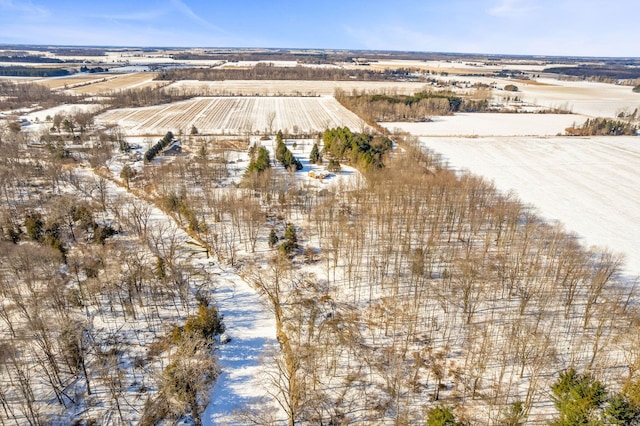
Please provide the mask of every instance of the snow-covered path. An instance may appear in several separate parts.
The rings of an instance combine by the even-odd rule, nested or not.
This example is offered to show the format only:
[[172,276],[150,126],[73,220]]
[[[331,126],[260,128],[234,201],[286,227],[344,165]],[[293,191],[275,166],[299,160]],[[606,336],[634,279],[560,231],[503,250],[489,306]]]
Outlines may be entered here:
[[236,275],[230,274],[221,278],[215,291],[217,304],[223,316],[226,329],[231,341],[219,348],[218,357],[222,373],[219,377],[211,393],[211,401],[202,418],[204,425],[233,424],[243,424],[230,417],[234,409],[241,409],[253,403],[257,403],[260,397],[264,395],[264,364],[268,359],[262,360],[262,355],[267,349],[277,347],[275,322],[273,314],[267,310],[256,292]]
[[[210,394],[211,401],[202,417],[203,425],[234,424],[233,411],[265,397],[264,373],[270,366],[269,358],[260,357],[264,353],[272,353],[271,349],[277,347],[275,318],[262,301],[258,293],[250,286],[233,270],[225,265],[217,265],[210,259],[205,257],[202,250],[193,250],[187,242],[195,243],[188,234],[177,225],[173,218],[142,198],[138,197],[111,181],[106,180],[107,192],[110,199],[119,199],[129,205],[134,201],[147,204],[150,211],[148,226],[165,229],[168,233],[173,232],[182,249],[179,257],[206,271],[213,276],[214,299],[219,311],[223,316],[227,334],[232,340],[228,343],[220,346],[217,353],[221,372]],[[79,173],[86,178],[94,178],[92,170],[80,169]]]

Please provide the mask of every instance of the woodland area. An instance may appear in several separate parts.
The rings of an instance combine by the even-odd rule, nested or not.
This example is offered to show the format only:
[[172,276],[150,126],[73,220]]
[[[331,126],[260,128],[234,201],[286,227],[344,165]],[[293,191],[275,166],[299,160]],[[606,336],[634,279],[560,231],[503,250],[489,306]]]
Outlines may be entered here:
[[[119,146],[123,146],[118,129],[110,129],[100,145],[95,129],[91,127],[93,143],[84,151],[60,155],[53,145],[41,148],[27,146],[25,134],[18,129],[3,129],[0,142],[3,153],[0,166],[2,177],[0,216],[0,293],[3,299],[0,308],[3,330],[0,336],[0,368],[3,378],[0,388],[0,419],[3,424],[82,424],[139,422],[143,424],[155,424],[162,418],[178,418],[188,411],[198,424],[200,414],[207,402],[207,393],[218,372],[212,350],[216,336],[225,330],[211,297],[211,277],[185,260],[179,248],[185,244],[179,230],[152,218],[153,205],[139,198],[126,195],[108,176],[96,172]],[[188,286],[196,276],[201,285],[197,290]],[[79,166],[83,164],[95,167],[94,171]]]
[[79,102],[79,97],[59,92],[55,92],[45,86],[35,83],[16,83],[9,81],[0,81],[0,109],[5,110],[11,110],[30,106],[36,103],[44,107],[53,106],[65,103],[74,103]]
[[[185,152],[168,160],[161,152],[175,140],[172,131],[150,143],[143,162],[135,163],[131,145],[120,126],[96,127],[91,113],[52,116],[50,128],[34,137],[12,121],[0,129],[0,319],[0,424],[80,424],[190,422],[198,425],[219,371],[215,353],[224,342],[225,325],[215,300],[226,270],[256,289],[275,319],[278,350],[263,357],[275,367],[267,370],[265,401],[239,408],[234,414],[242,424],[393,424],[398,425],[639,424],[640,418],[640,309],[636,284],[619,276],[624,259],[607,250],[583,248],[577,237],[536,217],[529,207],[475,175],[448,170],[441,159],[408,136],[335,128],[302,140],[287,140],[282,132],[230,142],[193,131],[185,139]],[[422,92],[409,96],[386,93],[335,93],[338,100],[370,123],[383,119],[426,120],[432,115],[487,108],[488,94],[480,87],[469,97],[447,92]],[[278,78],[348,78],[354,71],[258,66],[254,70],[178,69],[161,73],[161,79]],[[329,163],[332,173],[348,166],[353,179],[318,188],[296,173],[305,167],[296,144],[314,144],[310,159],[317,167]],[[22,102],[73,101],[38,85],[1,83],[3,108]],[[112,94],[111,106],[151,105],[185,99],[180,93],[157,89],[137,89]],[[616,122],[593,119],[577,130],[618,128]],[[362,71],[361,79],[400,79],[408,76]],[[247,148],[248,166],[229,157]],[[113,167],[116,158],[124,165],[118,173]]]
[[450,115],[456,112],[485,112],[489,110],[490,91],[483,88],[477,88],[474,94],[465,96],[448,91],[425,91],[416,93],[412,95],[399,95],[395,93],[370,93],[366,91],[348,93],[342,90],[336,90],[335,97],[345,107],[355,112],[369,123],[392,121],[413,121],[417,122],[430,121],[432,116]]

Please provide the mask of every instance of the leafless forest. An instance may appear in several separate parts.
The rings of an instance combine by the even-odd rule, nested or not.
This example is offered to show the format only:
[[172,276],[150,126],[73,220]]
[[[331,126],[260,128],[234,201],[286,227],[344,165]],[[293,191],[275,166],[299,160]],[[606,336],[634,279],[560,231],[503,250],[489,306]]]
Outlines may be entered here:
[[[640,418],[640,311],[636,283],[620,275],[623,259],[607,249],[586,249],[560,226],[544,223],[514,196],[503,194],[478,176],[450,171],[436,154],[426,151],[409,135],[393,135],[394,147],[384,158],[384,167],[361,168],[350,182],[321,188],[276,164],[233,183],[230,179],[242,165],[231,160],[231,153],[256,152],[248,133],[231,142],[193,129],[183,136],[184,152],[173,158],[137,163],[127,136],[118,125],[96,126],[93,114],[52,116],[49,128],[36,135],[11,118],[4,122],[0,133],[0,403],[0,424],[166,424],[188,418],[197,425],[209,400],[209,391],[219,373],[215,354],[225,328],[215,304],[219,276],[230,269],[257,290],[275,319],[279,351],[268,356],[273,362],[266,385],[273,404],[246,406],[234,413],[240,424],[425,424],[435,408],[454,412],[457,424],[486,425],[546,424],[558,419],[550,386],[570,367],[600,380]],[[464,99],[447,91],[409,103],[337,93],[338,100],[372,124],[382,116],[417,120],[487,104],[488,94],[481,87]],[[77,99],[34,84],[2,84],[3,108],[16,107],[18,101],[68,103]],[[155,87],[114,93],[109,107],[141,106],[173,102],[187,97]],[[221,78],[216,70],[173,71],[163,73],[160,79]],[[262,71],[292,79],[291,70],[255,67],[247,78],[259,78]],[[320,134],[308,140],[288,140],[288,145],[322,143]],[[589,415],[608,413],[613,402],[606,402]],[[254,131],[270,142],[277,129]],[[342,78],[316,69],[299,74],[301,79],[320,71],[328,78]],[[118,174],[113,171],[114,157],[125,163]]]

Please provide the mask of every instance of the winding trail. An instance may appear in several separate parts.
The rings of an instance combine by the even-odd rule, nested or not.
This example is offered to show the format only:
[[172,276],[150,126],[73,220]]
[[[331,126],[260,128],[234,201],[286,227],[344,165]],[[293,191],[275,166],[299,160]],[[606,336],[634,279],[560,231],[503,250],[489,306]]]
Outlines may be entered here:
[[[223,316],[227,334],[231,340],[226,344],[221,344],[217,352],[221,373],[209,395],[211,400],[202,417],[202,425],[241,424],[234,414],[234,410],[245,408],[252,404],[259,404],[263,408],[267,403],[276,407],[275,403],[265,390],[265,372],[272,367],[273,362],[268,356],[262,357],[263,353],[269,353],[278,348],[274,315],[267,308],[256,291],[234,270],[223,265],[216,264],[199,249],[194,251],[193,247],[199,247],[200,243],[193,240],[172,217],[147,200],[120,186],[110,176],[106,182],[108,198],[113,199],[120,198],[128,203],[136,200],[146,204],[150,210],[148,227],[168,227],[174,232],[182,249],[179,255],[182,261],[188,262],[200,269],[207,271],[214,279],[214,299],[219,311]],[[93,170],[79,169],[80,173],[89,178],[99,177]]]

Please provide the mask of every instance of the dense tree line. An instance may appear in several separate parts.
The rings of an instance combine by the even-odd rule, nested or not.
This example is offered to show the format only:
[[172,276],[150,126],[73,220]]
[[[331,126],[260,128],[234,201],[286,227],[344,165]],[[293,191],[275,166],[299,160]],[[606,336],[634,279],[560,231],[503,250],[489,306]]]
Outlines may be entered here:
[[606,118],[589,118],[580,126],[574,125],[566,129],[567,135],[576,136],[615,136],[628,135],[635,136],[638,130],[637,126],[627,121],[618,120]]
[[632,79],[636,79],[640,78],[640,70],[635,66],[629,66],[625,64],[617,64],[597,65],[581,64],[574,67],[550,67],[545,69],[544,72],[564,75],[583,78],[606,78],[618,80]]
[[80,68],[80,72],[98,73],[107,72],[109,71],[109,69],[98,66],[99,67],[92,67],[90,68],[86,66],[81,66]]
[[11,62],[34,63],[63,63],[66,62],[58,58],[31,55],[20,52],[5,52],[5,55],[0,55],[0,62]]
[[0,76],[27,77],[52,77],[65,76],[70,74],[70,70],[59,68],[45,68],[35,67],[13,66],[0,66]]
[[137,107],[150,106],[174,102],[191,98],[194,96],[174,90],[167,90],[161,87],[147,87],[140,89],[130,89],[118,91],[110,95],[110,105],[114,108]]
[[170,145],[174,138],[173,133],[169,131],[155,144],[146,151],[144,155],[144,159],[146,162],[150,162],[167,147]]
[[260,63],[255,66],[247,69],[225,68],[213,68],[209,69],[197,68],[177,68],[164,71],[158,74],[155,80],[165,80],[169,81],[186,80],[214,81],[231,80],[313,80],[344,81],[348,80],[367,81],[375,81],[420,80],[421,77],[412,76],[404,70],[386,70],[382,71],[370,70],[349,70],[338,68],[317,68],[300,66],[292,67],[278,67],[271,64]]

